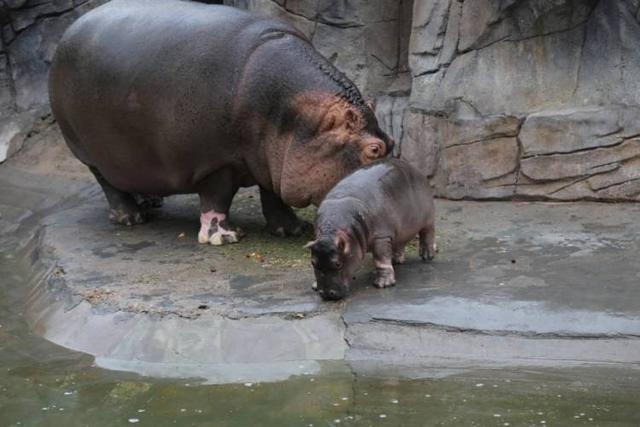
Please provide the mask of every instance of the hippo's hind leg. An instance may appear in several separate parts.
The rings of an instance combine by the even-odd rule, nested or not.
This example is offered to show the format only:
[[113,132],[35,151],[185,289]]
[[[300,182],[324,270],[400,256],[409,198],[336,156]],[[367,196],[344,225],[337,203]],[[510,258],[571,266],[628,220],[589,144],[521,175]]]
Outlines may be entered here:
[[379,238],[375,239],[372,249],[376,270],[376,276],[374,282],[374,286],[378,288],[383,288],[390,287],[395,285],[395,272],[392,264],[393,258],[393,248],[392,239],[387,237],[388,238]]
[[405,256],[405,249],[404,245],[401,246],[397,248],[394,248],[392,260],[393,264],[404,264],[406,259]]
[[419,254],[422,259],[430,261],[434,259],[437,249],[435,241],[435,228],[433,223],[430,223],[424,228],[419,232]]
[[261,187],[260,192],[261,202],[263,214],[267,222],[267,228],[270,233],[279,236],[301,236],[304,232],[312,229],[311,224],[306,221],[299,219],[290,207],[284,204],[278,195]]
[[200,243],[209,243],[216,246],[238,242],[242,235],[241,230],[232,228],[229,222],[229,210],[233,198],[239,188],[233,173],[230,169],[223,169],[213,173],[203,180],[198,185],[198,193],[200,198],[201,210],[201,214],[200,219],[201,225],[198,237]]
[[137,203],[133,195],[129,193],[119,190],[112,186],[95,167],[88,167],[93,174],[104,192],[110,207],[110,213],[109,217],[112,222],[128,226],[145,223],[145,216],[143,211]]
[[140,207],[142,209],[146,211],[147,210],[161,208],[163,205],[164,200],[163,197],[154,195],[138,193],[133,193],[133,196],[136,202]]

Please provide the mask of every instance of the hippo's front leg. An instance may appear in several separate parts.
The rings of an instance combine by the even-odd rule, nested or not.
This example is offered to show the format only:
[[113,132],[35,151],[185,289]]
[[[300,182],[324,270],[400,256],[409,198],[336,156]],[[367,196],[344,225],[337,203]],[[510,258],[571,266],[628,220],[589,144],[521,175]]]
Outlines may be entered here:
[[279,236],[300,236],[307,230],[312,228],[311,224],[303,220],[299,219],[290,207],[284,204],[280,197],[274,193],[261,188],[260,191],[261,202],[263,214],[267,222],[267,228],[270,233]]
[[392,239],[390,238],[379,238],[375,240],[372,249],[376,270],[376,277],[373,284],[378,288],[383,288],[390,287],[395,285],[395,275],[392,263],[393,257],[393,250]]
[[241,230],[232,228],[229,221],[229,209],[233,198],[239,187],[236,183],[232,172],[228,169],[223,169],[210,175],[198,184],[198,193],[200,198],[201,210],[200,220],[201,224],[198,239],[200,243],[209,243],[216,246],[238,242],[242,235]]

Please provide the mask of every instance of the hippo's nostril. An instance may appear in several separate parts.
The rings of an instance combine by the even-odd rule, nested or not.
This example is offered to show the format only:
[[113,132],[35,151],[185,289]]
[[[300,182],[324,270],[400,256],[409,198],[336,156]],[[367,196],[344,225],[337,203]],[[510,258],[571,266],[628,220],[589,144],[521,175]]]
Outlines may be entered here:
[[332,289],[333,290],[329,290],[329,296],[333,298],[337,297],[338,296],[338,292]]

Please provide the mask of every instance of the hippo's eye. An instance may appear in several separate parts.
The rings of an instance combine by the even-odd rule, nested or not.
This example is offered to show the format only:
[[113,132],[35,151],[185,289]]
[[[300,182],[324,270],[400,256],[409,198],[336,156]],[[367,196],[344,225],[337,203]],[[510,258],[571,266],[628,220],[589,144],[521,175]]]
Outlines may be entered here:
[[366,156],[372,159],[376,159],[383,156],[384,154],[384,149],[381,144],[375,143],[374,144],[370,144],[366,149]]

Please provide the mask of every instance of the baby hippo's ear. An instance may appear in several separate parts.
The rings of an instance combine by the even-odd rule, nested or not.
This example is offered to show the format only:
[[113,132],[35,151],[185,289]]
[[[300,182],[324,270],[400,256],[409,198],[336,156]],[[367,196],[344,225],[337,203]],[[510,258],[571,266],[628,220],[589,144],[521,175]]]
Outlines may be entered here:
[[351,248],[350,247],[350,241],[348,235],[343,231],[337,231],[335,239],[335,243],[338,248],[343,255],[345,255],[349,254]]
[[311,249],[317,242],[317,240],[313,240],[315,241],[311,241],[306,244],[303,248],[306,249]]

